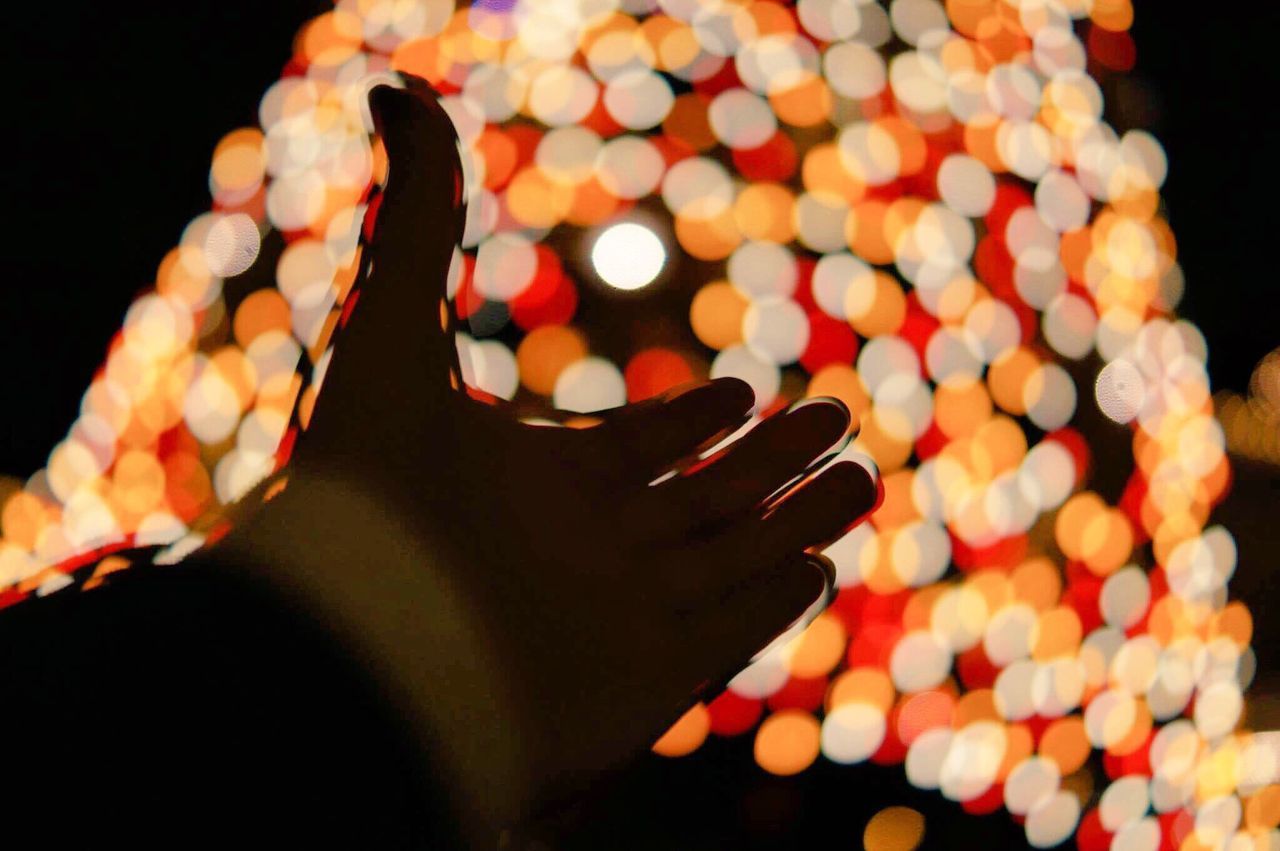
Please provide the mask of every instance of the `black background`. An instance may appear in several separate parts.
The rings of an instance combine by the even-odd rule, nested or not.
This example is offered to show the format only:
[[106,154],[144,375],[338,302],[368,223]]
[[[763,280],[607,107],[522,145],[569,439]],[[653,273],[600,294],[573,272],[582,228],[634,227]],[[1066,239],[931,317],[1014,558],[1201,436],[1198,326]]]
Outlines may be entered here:
[[[145,2],[122,7],[88,0],[66,0],[56,4],[15,4],[5,12],[6,142],[3,299],[0,303],[0,404],[3,415],[0,473],[24,477],[37,469],[74,418],[80,398],[133,296],[153,282],[156,266],[192,217],[208,209],[207,172],[213,147],[226,131],[255,123],[258,99],[286,63],[299,24],[327,6],[317,0]],[[1280,341],[1275,325],[1280,303],[1276,279],[1278,179],[1276,11],[1261,4],[1181,5],[1138,0],[1135,73],[1108,88],[1117,125],[1152,129],[1169,153],[1170,174],[1164,194],[1189,284],[1182,312],[1200,325],[1210,344],[1210,371],[1215,388],[1244,389],[1255,363]],[[909,803],[928,813],[930,844],[945,847],[1008,847],[1022,832],[1001,815],[975,820],[902,782],[900,769],[843,769],[823,763],[793,781],[771,780],[750,766],[749,740],[714,743],[692,760],[646,760],[626,779],[626,793],[615,796],[611,818],[598,819],[583,847],[722,847],[729,839],[782,848],[822,834],[855,848],[867,817],[889,803]],[[1273,471],[1256,480],[1262,507],[1277,504]],[[1275,537],[1256,513],[1252,532],[1258,539]],[[1260,661],[1271,661],[1269,646],[1261,646]]]

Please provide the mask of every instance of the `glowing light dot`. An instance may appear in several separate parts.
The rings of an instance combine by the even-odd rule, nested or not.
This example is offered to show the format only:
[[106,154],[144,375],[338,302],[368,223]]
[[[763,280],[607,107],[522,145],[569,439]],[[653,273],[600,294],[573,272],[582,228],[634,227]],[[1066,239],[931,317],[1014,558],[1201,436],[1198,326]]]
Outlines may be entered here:
[[770,298],[752,303],[745,312],[743,323],[743,338],[747,345],[762,358],[779,365],[791,363],[800,357],[809,341],[810,330],[807,318],[803,310],[796,302],[781,298]]
[[949,752],[954,735],[950,727],[935,727],[922,733],[910,744],[904,766],[908,781],[917,788],[927,790],[936,789],[940,786],[942,766]]
[[653,751],[661,756],[672,757],[683,756],[696,750],[705,739],[709,731],[710,716],[704,704],[699,703],[690,708],[653,746]]
[[1107,417],[1118,423],[1127,423],[1136,417],[1145,400],[1145,388],[1142,376],[1138,368],[1126,360],[1114,360],[1103,368],[1096,379],[1095,392],[1098,406]]
[[662,77],[646,69],[626,73],[609,82],[604,95],[605,107],[614,118],[625,127],[635,130],[644,130],[660,123],[669,113],[674,103],[674,96],[668,83]]
[[783,655],[777,652],[764,652],[747,667],[733,678],[728,685],[729,690],[744,698],[761,699],[772,695],[784,686],[790,675],[789,668]]
[[1129,775],[1118,779],[1111,784],[1102,795],[1099,804],[1099,814],[1102,825],[1106,830],[1114,832],[1131,822],[1138,820],[1145,815],[1150,804],[1147,778],[1141,775]]
[[957,732],[941,768],[940,789],[945,797],[958,801],[970,801],[985,793],[994,783],[1008,745],[1007,736],[1002,724],[992,721],[979,721],[970,724]]
[[1019,815],[1024,815],[1049,799],[1057,791],[1060,778],[1059,768],[1053,760],[1042,757],[1031,757],[1018,764],[1009,774],[1003,790],[1006,805],[1010,812]]
[[1074,831],[1080,817],[1080,807],[1078,799],[1070,792],[1060,791],[1040,804],[1029,812],[1025,826],[1027,839],[1030,845],[1037,848],[1049,848],[1060,844]]
[[714,99],[708,108],[708,120],[712,130],[720,141],[731,148],[744,149],[755,148],[763,144],[777,131],[776,118],[766,101],[741,88],[725,91]]
[[952,154],[943,160],[937,175],[938,189],[945,203],[958,213],[972,217],[985,215],[994,203],[996,191],[996,182],[989,169],[980,160],[961,154]]
[[591,255],[592,263],[597,273],[605,283],[622,290],[636,290],[644,287],[656,280],[666,261],[666,250],[661,240],[650,229],[635,223],[622,223],[612,226],[599,236],[593,247]]
[[1111,847],[1117,851],[1157,851],[1160,845],[1161,835],[1159,824],[1155,818],[1147,817],[1127,824],[1115,833]]
[[1239,720],[1243,707],[1243,702],[1239,686],[1233,682],[1216,682],[1201,691],[1197,698],[1194,712],[1195,724],[1201,735],[1208,739],[1220,737],[1232,731]]
[[[824,55],[823,64],[826,76],[832,87],[840,94],[850,98],[865,98],[874,96],[883,90],[886,83],[886,71],[884,61],[877,52],[867,45],[855,42],[843,42],[832,45]],[[820,4],[808,3],[810,7]]]
[[925,829],[924,820],[920,813],[907,807],[896,806],[884,809],[874,815],[868,823],[864,831],[863,846],[867,851],[911,851],[919,846],[924,837]]
[[472,375],[474,379],[474,386],[499,398],[510,400],[514,395],[519,383],[519,373],[515,355],[502,343],[494,339],[471,343],[468,348],[472,361]]
[[537,270],[537,254],[530,241],[517,234],[500,234],[486,240],[477,251],[474,284],[477,293],[493,301],[511,301],[531,285]]
[[865,761],[881,746],[886,730],[885,717],[876,707],[860,701],[840,705],[828,715],[822,724],[821,737],[821,751],[829,759],[838,763],[847,764]]
[[921,631],[908,633],[895,647],[890,660],[890,673],[896,687],[902,692],[915,692],[938,685],[946,676],[950,669],[952,660],[949,652],[933,634]]
[[588,413],[620,406],[626,403],[626,389],[624,377],[614,364],[602,358],[586,357],[565,368],[556,381],[553,393],[553,402],[557,408],[580,413]]
[[241,274],[249,268],[257,257],[260,249],[260,241],[257,224],[245,213],[236,213],[221,218],[211,227],[205,239],[204,249],[207,263],[213,273],[225,278]]
[[812,716],[800,710],[785,710],[769,717],[758,730],[754,749],[756,761],[767,772],[781,776],[788,776],[802,771],[814,762],[819,752],[821,729],[818,721]]

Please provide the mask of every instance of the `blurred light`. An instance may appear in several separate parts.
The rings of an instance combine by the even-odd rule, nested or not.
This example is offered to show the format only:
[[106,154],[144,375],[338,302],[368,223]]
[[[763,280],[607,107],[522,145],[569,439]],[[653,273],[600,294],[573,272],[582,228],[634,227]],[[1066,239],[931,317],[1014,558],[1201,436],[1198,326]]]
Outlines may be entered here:
[[1113,360],[1098,375],[1095,390],[1098,406],[1107,417],[1118,423],[1127,423],[1136,417],[1145,399],[1145,391],[1141,374],[1130,362],[1123,360]]
[[230,277],[240,274],[248,269],[257,257],[260,247],[260,240],[257,226],[251,217],[242,212],[220,218],[209,230],[204,246],[210,270],[222,277]]
[[661,272],[666,260],[666,251],[660,239],[648,227],[630,222],[625,222],[608,227],[597,239],[591,251],[592,263],[598,275],[609,285],[622,290],[637,290],[650,284]]
[[865,851],[912,851],[920,846],[925,834],[925,822],[923,816],[917,811],[907,807],[890,807],[876,813],[868,822],[863,832],[863,847]]

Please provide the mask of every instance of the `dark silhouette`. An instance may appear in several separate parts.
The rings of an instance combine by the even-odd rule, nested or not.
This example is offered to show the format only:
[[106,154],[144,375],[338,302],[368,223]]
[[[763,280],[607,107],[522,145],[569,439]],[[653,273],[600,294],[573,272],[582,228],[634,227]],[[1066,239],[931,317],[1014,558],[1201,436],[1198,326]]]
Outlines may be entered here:
[[[444,281],[462,226],[461,173],[452,126],[427,86],[411,81],[406,89],[376,88],[370,101],[392,164],[358,286],[312,419],[285,474],[244,497],[249,514],[220,542],[176,567],[132,570],[103,590],[33,601],[0,617],[5,689],[0,715],[12,740],[6,772],[23,781],[18,807],[47,807],[74,793],[76,819],[47,824],[47,830],[138,838],[145,833],[180,843],[217,836],[355,839],[367,847],[439,845],[496,846],[504,830],[554,815],[643,750],[699,696],[707,696],[830,589],[829,563],[804,551],[832,539],[873,508],[877,489],[863,468],[847,462],[807,475],[848,429],[848,414],[839,404],[813,400],[766,421],[705,465],[696,454],[743,424],[754,401],[747,385],[731,378],[602,415],[600,425],[586,429],[535,427],[463,393]],[[672,468],[685,472],[650,486]]]

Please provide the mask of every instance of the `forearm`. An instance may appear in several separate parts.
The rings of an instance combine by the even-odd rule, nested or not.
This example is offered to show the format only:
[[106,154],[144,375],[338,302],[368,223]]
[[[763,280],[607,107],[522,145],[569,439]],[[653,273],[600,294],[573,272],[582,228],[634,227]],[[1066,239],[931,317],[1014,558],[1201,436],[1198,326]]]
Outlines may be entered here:
[[6,735],[5,778],[16,793],[8,807],[29,815],[63,810],[70,795],[75,816],[47,822],[53,836],[73,832],[178,838],[191,833],[244,837],[265,830],[289,837],[346,838],[392,847],[448,846],[448,819],[430,809],[441,804],[412,737],[405,734],[370,681],[304,611],[292,610],[266,590],[234,576],[198,555],[178,566],[143,570],[94,591],[30,601],[0,614],[0,662],[4,685],[0,714]]
[[527,697],[519,687],[519,672],[510,668],[509,642],[532,640],[528,635],[511,635],[509,625],[487,619],[478,600],[502,578],[477,571],[468,576],[445,570],[450,539],[425,535],[421,523],[353,479],[335,474],[297,471],[298,478],[213,551],[213,556],[257,586],[268,587],[282,603],[318,622],[346,659],[376,683],[386,712],[394,715],[419,753],[429,753],[436,781],[446,790],[451,819],[467,837],[467,847],[495,847],[502,832],[538,813],[552,779],[534,752],[538,743],[522,725],[527,719]]

